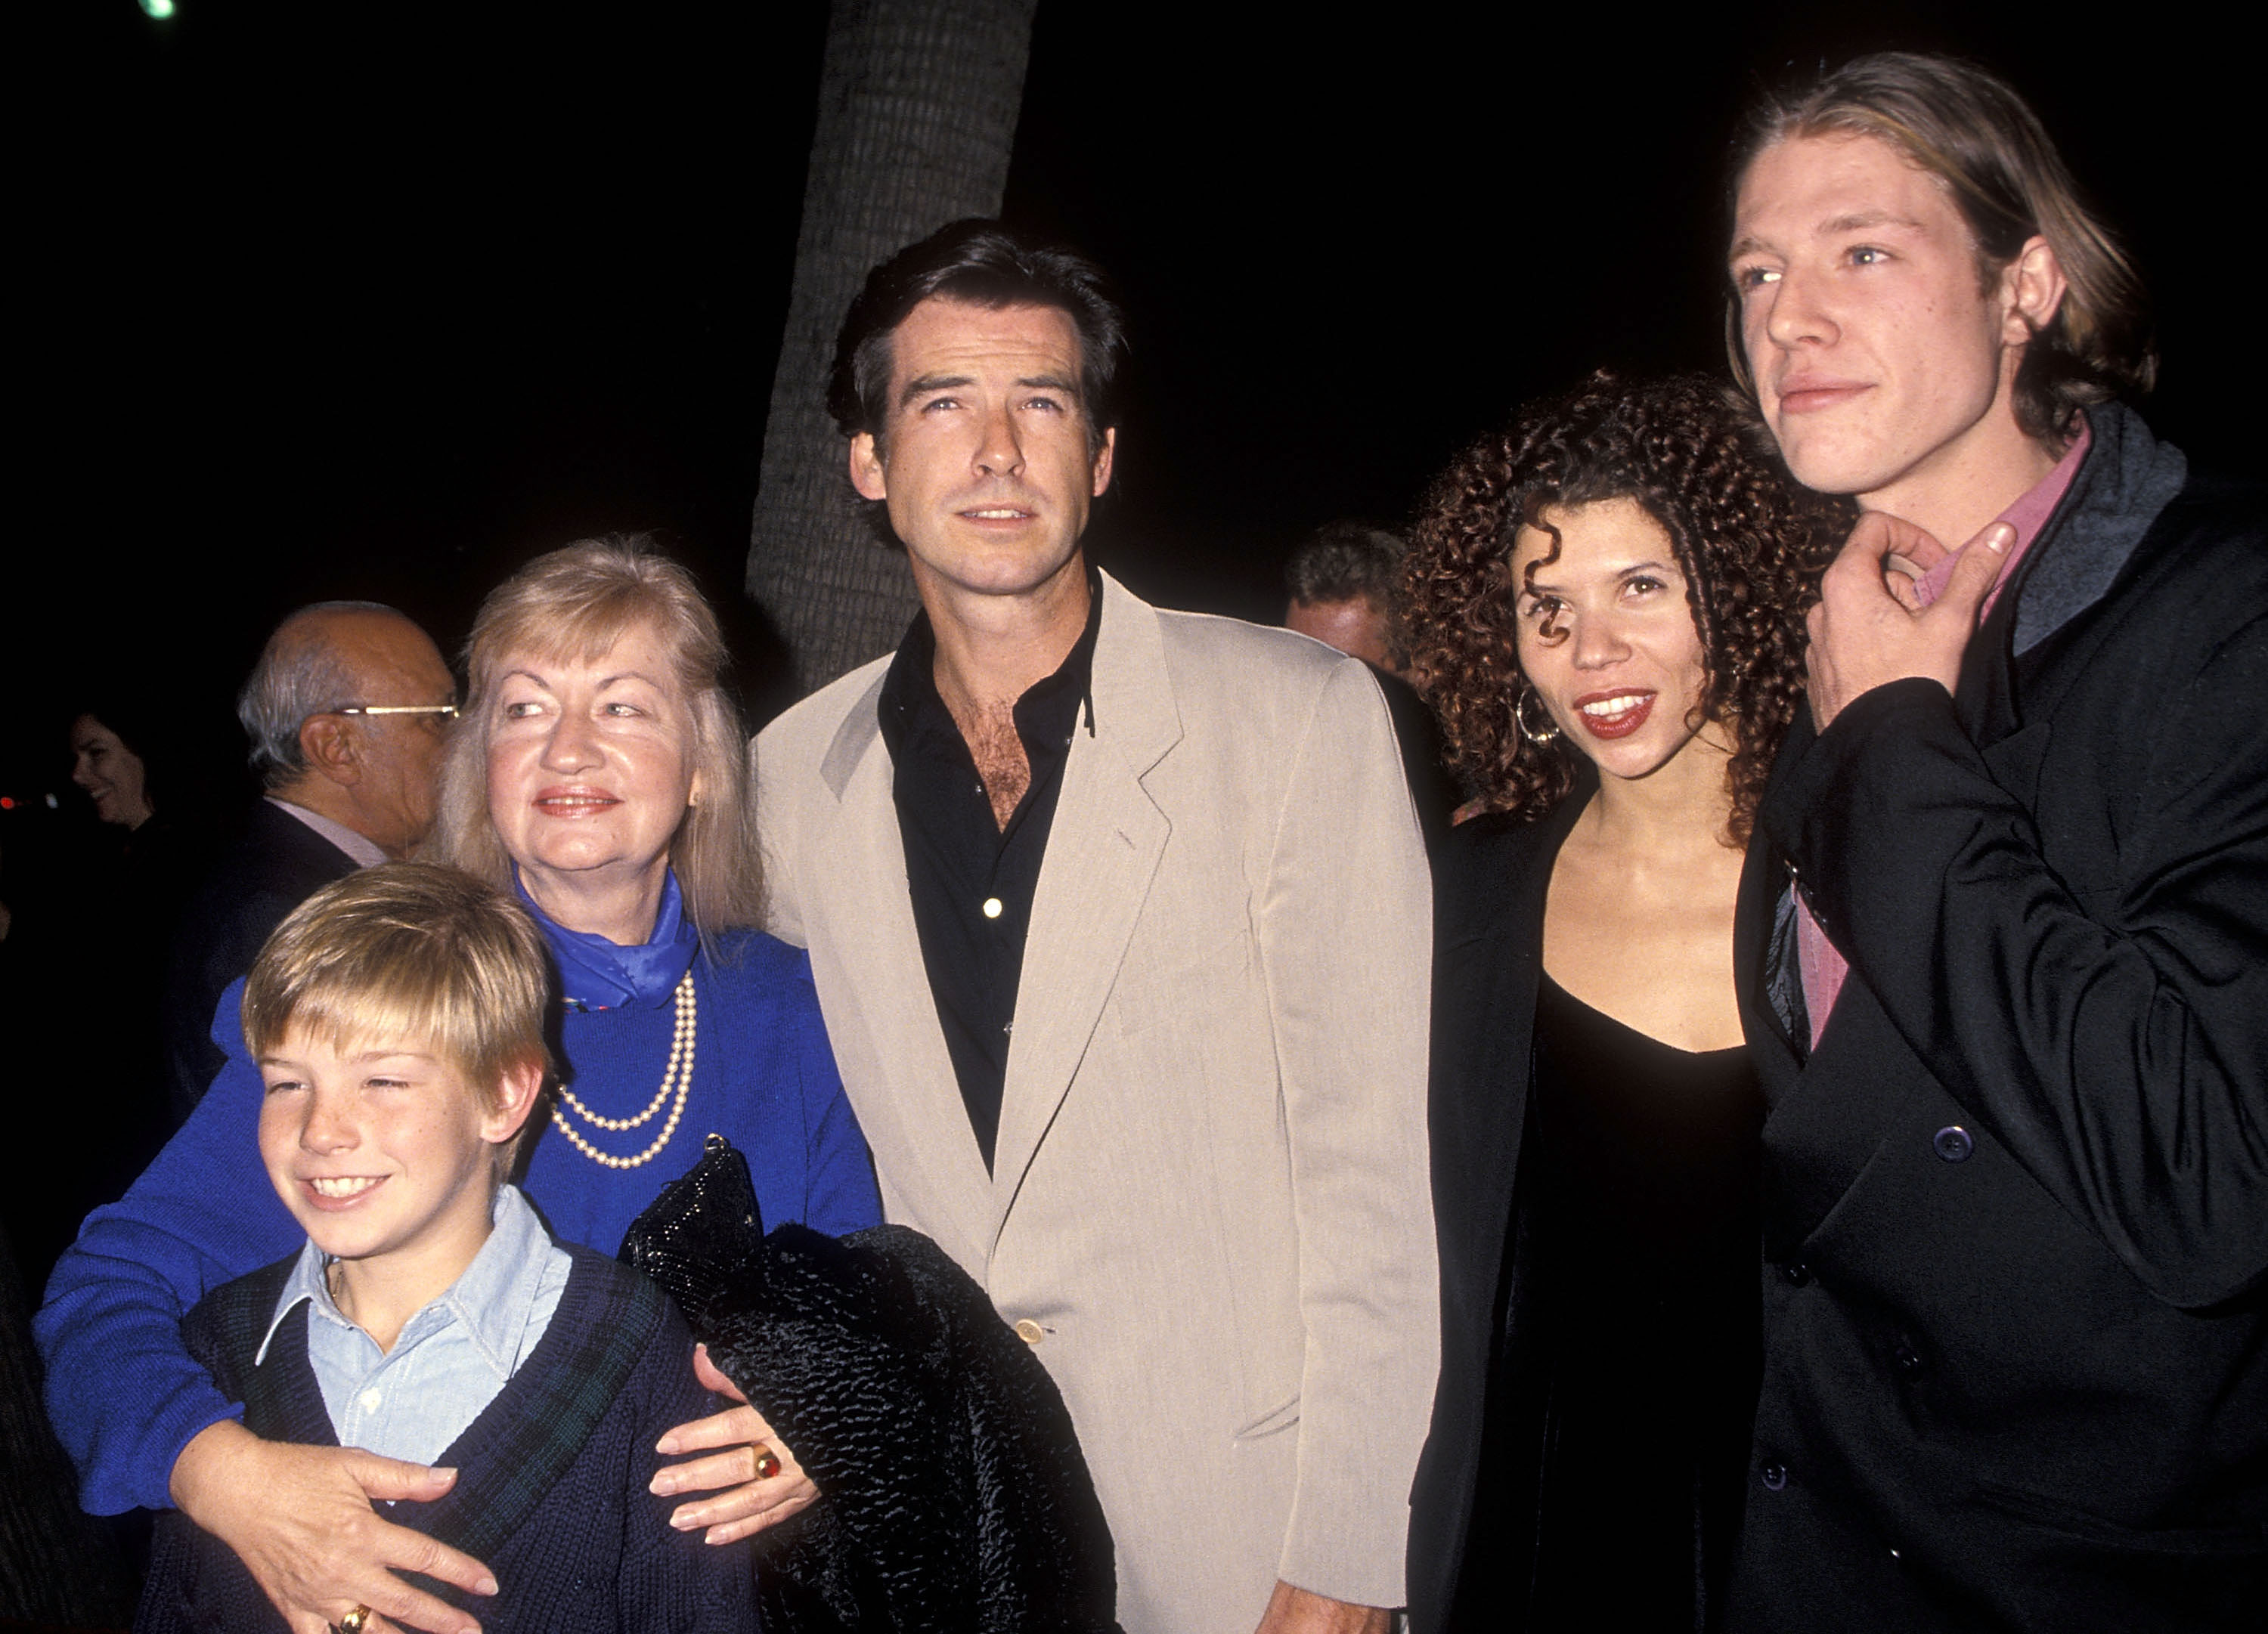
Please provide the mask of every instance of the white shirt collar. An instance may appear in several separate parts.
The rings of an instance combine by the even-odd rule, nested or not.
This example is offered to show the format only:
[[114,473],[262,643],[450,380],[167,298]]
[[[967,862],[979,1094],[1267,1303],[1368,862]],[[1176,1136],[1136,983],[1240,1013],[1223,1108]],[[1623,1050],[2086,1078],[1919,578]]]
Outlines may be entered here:
[[[475,1348],[502,1380],[509,1380],[525,1355],[528,1329],[554,1243],[518,1187],[501,1186],[493,1206],[491,1233],[455,1284],[406,1321],[395,1348],[453,1321],[461,1323]],[[311,1301],[313,1314],[344,1328],[354,1328],[331,1299],[326,1272],[329,1259],[311,1240],[305,1245],[271,1317],[254,1363],[261,1365],[277,1327],[300,1300]]]

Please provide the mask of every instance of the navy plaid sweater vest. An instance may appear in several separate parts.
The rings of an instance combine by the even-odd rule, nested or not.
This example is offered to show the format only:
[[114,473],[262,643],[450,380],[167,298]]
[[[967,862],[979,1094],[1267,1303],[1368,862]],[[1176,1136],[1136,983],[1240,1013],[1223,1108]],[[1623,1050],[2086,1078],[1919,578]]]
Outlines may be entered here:
[[[715,1410],[690,1371],[690,1337],[674,1306],[644,1277],[583,1247],[567,1247],[574,1262],[558,1308],[534,1350],[499,1394],[437,1461],[460,1470],[457,1485],[438,1502],[390,1506],[387,1520],[429,1534],[487,1564],[500,1586],[495,1598],[471,1597],[422,1579],[418,1586],[472,1610],[490,1634],[515,1630],[716,1631],[747,1634],[756,1626],[748,1551],[711,1548],[666,1525],[678,1500],[648,1494],[662,1432]],[[216,1289],[183,1319],[183,1341],[230,1399],[244,1402],[246,1426],[266,1439],[320,1446],[338,1444],[306,1353],[307,1306],[303,1303],[281,1324],[261,1365],[252,1362],[297,1255]],[[160,1515],[136,1630],[286,1630],[286,1625],[232,1550],[174,1510]]]

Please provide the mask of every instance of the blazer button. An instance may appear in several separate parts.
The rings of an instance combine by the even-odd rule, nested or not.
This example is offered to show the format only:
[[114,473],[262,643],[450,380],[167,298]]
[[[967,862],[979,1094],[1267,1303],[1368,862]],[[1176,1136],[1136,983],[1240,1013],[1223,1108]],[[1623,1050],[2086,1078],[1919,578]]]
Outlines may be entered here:
[[1926,1365],[1922,1358],[1910,1344],[1902,1341],[1893,1348],[1892,1358],[1895,1365],[1901,1373],[1910,1379],[1917,1377],[1924,1372]]
[[1027,1344],[1035,1345],[1041,1342],[1044,1336],[1044,1329],[1035,1321],[1029,1318],[1019,1320],[1014,1325],[1014,1330],[1017,1336]]
[[1784,1465],[1775,1462],[1763,1465],[1760,1471],[1760,1479],[1766,1489],[1776,1492],[1781,1490],[1786,1486],[1787,1472]]
[[1938,1130],[1933,1139],[1933,1145],[1937,1155],[1948,1163],[1959,1163],[1969,1158],[1974,1148],[1974,1141],[1969,1131],[1957,1124]]
[[1811,1279],[1811,1273],[1808,1264],[1797,1261],[1783,1267],[1783,1276],[1790,1284],[1799,1287],[1806,1285]]

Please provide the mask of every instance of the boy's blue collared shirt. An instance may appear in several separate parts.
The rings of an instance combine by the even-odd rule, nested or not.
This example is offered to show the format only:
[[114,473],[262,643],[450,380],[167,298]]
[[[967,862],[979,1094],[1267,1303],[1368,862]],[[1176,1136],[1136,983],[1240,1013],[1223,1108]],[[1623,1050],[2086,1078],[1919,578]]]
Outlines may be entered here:
[[560,1302],[572,1262],[549,1234],[518,1189],[506,1184],[497,1194],[491,1234],[455,1284],[409,1318],[389,1354],[340,1313],[327,1287],[326,1257],[311,1240],[305,1247],[272,1317],[256,1360],[263,1360],[277,1324],[303,1299],[309,1302],[308,1358],[341,1445],[419,1463],[432,1464],[499,1393],[541,1338]]

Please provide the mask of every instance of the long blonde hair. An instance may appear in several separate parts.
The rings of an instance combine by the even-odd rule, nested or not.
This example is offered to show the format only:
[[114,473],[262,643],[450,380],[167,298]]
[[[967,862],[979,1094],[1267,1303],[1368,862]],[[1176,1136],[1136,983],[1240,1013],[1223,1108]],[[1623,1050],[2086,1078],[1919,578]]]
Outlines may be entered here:
[[538,557],[488,595],[475,618],[466,651],[469,694],[461,723],[454,732],[441,780],[433,850],[439,858],[509,891],[512,865],[488,813],[486,765],[497,680],[510,658],[525,656],[549,662],[597,662],[634,628],[652,630],[668,655],[687,704],[701,798],[681,821],[669,849],[686,911],[713,959],[720,932],[760,923],[762,883],[743,725],[721,679],[728,655],[714,614],[687,570],[655,551],[643,535],[582,541]]
[[[2058,310],[2027,346],[2013,392],[2020,423],[2030,436],[2052,440],[2068,434],[2078,408],[2123,394],[2146,394],[2155,382],[2157,357],[2148,298],[2132,260],[2113,234],[2083,203],[2073,178],[2036,114],[2010,85],[1971,63],[1919,53],[1882,52],[1859,56],[1835,70],[1768,90],[1750,107],[1734,145],[1727,199],[1734,200],[1749,168],[1764,151],[1786,139],[1840,134],[1872,136],[1942,186],[1972,232],[1981,287],[1989,294],[2033,234],[2046,239],[2068,283]],[[1741,338],[1739,302],[1728,295],[1727,339],[1734,376],[1752,397],[1755,390]]]

